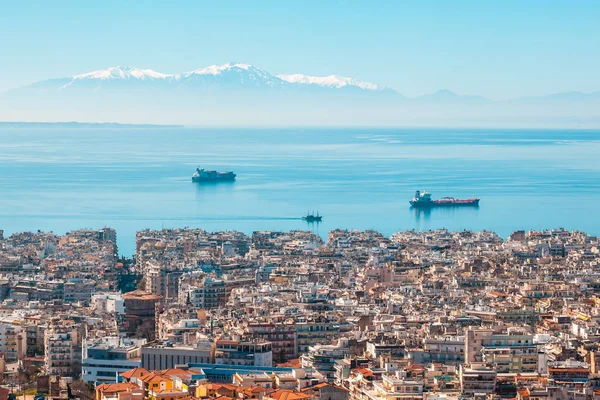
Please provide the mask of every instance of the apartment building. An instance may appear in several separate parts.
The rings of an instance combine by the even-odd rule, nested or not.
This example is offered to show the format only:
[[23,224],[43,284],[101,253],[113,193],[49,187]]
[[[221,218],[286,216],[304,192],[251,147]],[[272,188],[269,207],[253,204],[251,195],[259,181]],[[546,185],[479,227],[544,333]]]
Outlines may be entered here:
[[497,374],[491,365],[483,363],[474,363],[461,365],[459,372],[460,385],[462,393],[470,396],[483,394],[484,395],[493,393],[496,385]]
[[215,363],[218,364],[238,365],[255,366],[272,366],[273,362],[272,343],[265,340],[255,339],[253,340],[219,340],[216,342]]
[[147,342],[143,339],[124,339],[117,337],[104,337],[104,338],[89,342],[86,341],[83,346],[82,375],[82,380],[87,383],[117,383],[118,374],[141,366],[141,346]]
[[24,327],[11,321],[12,322],[0,322],[0,352],[4,354],[4,358],[6,362],[13,362],[21,358],[26,354],[27,348],[27,340],[26,327]]
[[69,328],[53,327],[46,332],[45,339],[45,367],[46,373],[51,375],[68,376],[72,375],[73,357],[73,333]]
[[296,325],[293,323],[280,322],[266,323],[250,322],[247,327],[247,333],[252,336],[268,341],[272,344],[272,349],[273,357],[275,362],[283,362],[297,357]]
[[531,373],[537,371],[538,363],[538,353],[536,345],[533,342],[533,335],[525,334],[518,331],[510,331],[504,334],[495,333],[490,329],[470,329],[466,331],[465,340],[465,362],[485,362],[493,365],[498,373]]

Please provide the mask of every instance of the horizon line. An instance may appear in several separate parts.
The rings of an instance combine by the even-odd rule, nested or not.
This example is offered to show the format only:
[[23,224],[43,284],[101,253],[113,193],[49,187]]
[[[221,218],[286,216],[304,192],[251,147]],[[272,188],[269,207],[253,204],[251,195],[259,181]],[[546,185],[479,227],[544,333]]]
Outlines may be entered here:
[[310,129],[354,129],[358,130],[365,129],[433,129],[442,131],[456,129],[474,130],[479,129],[504,131],[511,130],[552,131],[563,130],[568,129],[582,131],[598,131],[600,134],[600,117],[593,117],[598,120],[598,127],[580,127],[576,126],[562,127],[551,127],[519,125],[498,126],[490,125],[423,125],[399,124],[379,125],[375,124],[369,125],[362,124],[346,125],[307,124],[271,125],[259,125],[247,124],[241,125],[209,124],[205,125],[168,123],[162,124],[147,123],[107,122],[79,121],[6,121],[0,120],[0,129],[5,125],[13,124],[22,125],[25,129],[27,125],[86,125],[97,128],[108,128],[131,127],[145,129],[164,129],[168,128],[181,129],[258,129],[266,130],[285,129],[295,129],[299,128]]

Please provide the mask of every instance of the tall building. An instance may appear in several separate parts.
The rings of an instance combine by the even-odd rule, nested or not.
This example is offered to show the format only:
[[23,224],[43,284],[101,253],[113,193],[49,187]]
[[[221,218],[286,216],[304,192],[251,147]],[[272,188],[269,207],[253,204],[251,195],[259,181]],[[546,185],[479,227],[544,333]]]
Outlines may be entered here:
[[45,367],[46,373],[50,375],[67,376],[71,376],[73,372],[73,344],[75,332],[70,326],[57,325],[53,325],[46,331],[45,338]]
[[166,296],[167,288],[166,270],[162,265],[154,260],[149,260],[147,263],[144,275],[145,283],[145,290],[150,293],[164,297]]
[[249,323],[247,327],[247,333],[252,336],[271,342],[272,346],[273,359],[277,363],[281,363],[297,357],[296,331],[296,327],[294,323],[278,322],[273,322],[271,323]]
[[191,284],[185,284],[185,288],[179,297],[179,301],[195,309],[215,309],[221,307],[226,303],[228,293],[226,285],[223,280],[210,277],[205,277],[202,282]]
[[4,358],[6,362],[12,362],[16,361],[24,356],[27,350],[27,337],[25,328],[21,326],[6,322],[0,322],[0,352],[4,354]]
[[213,309],[218,308],[222,306],[226,303],[227,299],[227,291],[226,286],[224,281],[220,279],[216,279],[209,277],[205,278],[203,283],[204,289],[204,308],[209,309]]

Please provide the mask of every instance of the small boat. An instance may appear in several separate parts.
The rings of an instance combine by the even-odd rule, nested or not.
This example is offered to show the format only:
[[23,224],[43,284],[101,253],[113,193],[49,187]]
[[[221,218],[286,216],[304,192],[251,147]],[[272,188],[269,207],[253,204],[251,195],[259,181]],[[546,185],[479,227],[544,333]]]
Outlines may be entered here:
[[317,212],[316,214],[312,213],[307,213],[307,215],[302,217],[302,219],[308,222],[321,222],[322,220],[322,216]]

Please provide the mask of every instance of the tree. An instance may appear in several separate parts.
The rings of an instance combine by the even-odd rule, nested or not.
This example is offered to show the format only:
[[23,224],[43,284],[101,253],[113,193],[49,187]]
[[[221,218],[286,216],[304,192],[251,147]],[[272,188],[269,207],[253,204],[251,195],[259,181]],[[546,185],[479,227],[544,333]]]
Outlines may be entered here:
[[94,400],[95,397],[93,388],[90,384],[86,384],[85,382],[80,380],[72,382],[71,387],[71,391],[73,396],[82,400]]
[[139,290],[145,290],[146,286],[146,279],[144,276],[138,283],[136,287]]

